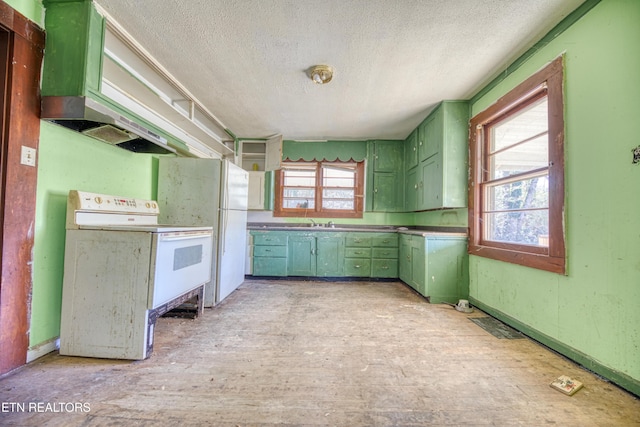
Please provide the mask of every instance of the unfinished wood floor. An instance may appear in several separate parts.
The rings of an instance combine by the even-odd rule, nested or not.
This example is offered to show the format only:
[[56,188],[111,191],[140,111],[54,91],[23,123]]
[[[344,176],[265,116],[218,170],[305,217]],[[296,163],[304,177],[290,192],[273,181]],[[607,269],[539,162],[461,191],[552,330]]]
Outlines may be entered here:
[[[640,424],[640,400],[527,339],[498,339],[469,320],[485,313],[463,314],[446,305],[430,305],[402,283],[345,282],[347,283],[247,281],[220,306],[208,310],[197,320],[162,318],[157,324],[154,351],[149,360],[135,362],[89,359],[50,354],[0,381],[0,394],[3,405],[0,420],[2,426],[199,426],[309,425],[346,426],[518,425],[622,426]],[[583,382],[585,387],[571,398],[551,389],[548,384],[562,373]],[[55,404],[86,402],[89,412],[28,412],[28,403],[40,403],[40,409],[56,410]],[[25,411],[5,411],[7,402],[27,404]]]

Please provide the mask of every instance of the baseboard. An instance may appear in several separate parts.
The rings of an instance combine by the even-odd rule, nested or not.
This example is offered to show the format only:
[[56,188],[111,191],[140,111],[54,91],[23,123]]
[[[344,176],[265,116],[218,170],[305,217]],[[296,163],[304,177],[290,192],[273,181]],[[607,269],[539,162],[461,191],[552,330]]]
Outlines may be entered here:
[[468,297],[469,300],[472,305],[512,327],[545,346],[558,353],[577,363],[586,369],[589,370],[635,395],[640,397],[640,381],[620,372],[599,363],[589,356],[547,335],[536,330],[514,318],[498,310],[486,305],[472,297]]
[[55,351],[59,349],[59,338],[55,338],[40,344],[34,347],[29,349],[27,353],[27,364],[51,352]]

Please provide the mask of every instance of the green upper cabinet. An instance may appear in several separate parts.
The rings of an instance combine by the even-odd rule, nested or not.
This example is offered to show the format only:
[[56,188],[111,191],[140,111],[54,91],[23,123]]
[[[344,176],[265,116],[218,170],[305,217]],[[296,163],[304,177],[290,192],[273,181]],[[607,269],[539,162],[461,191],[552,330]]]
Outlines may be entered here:
[[403,195],[402,186],[403,164],[404,146],[403,141],[389,140],[374,140],[368,142],[368,170],[367,174],[368,180],[366,199],[366,211],[389,212],[401,211],[403,206]]
[[397,172],[402,170],[403,145],[402,141],[388,140],[376,140],[374,141],[370,141],[371,154],[373,154],[372,160],[374,172]]
[[104,41],[105,19],[97,13],[91,1],[81,0],[75,1],[45,0],[43,3],[46,8],[45,23],[47,33],[42,78],[42,96],[73,96],[95,94],[100,94]]
[[405,199],[405,211],[416,211],[418,206],[418,170],[415,168],[406,172]]
[[412,135],[417,134],[417,171],[413,172],[409,157],[413,151],[411,147],[411,136],[407,141],[405,152],[406,169],[410,170],[405,188],[405,211],[418,211],[445,208],[458,208],[467,206],[468,150],[468,130],[469,110],[467,101],[443,101],[423,122]]
[[415,129],[409,136],[406,140],[404,145],[405,157],[405,169],[409,170],[417,166],[418,162],[418,130],[420,129]]
[[441,141],[443,132],[442,131],[443,122],[442,117],[444,113],[444,108],[438,108],[418,127],[419,143],[418,141],[419,161],[421,162],[428,159],[440,151]]

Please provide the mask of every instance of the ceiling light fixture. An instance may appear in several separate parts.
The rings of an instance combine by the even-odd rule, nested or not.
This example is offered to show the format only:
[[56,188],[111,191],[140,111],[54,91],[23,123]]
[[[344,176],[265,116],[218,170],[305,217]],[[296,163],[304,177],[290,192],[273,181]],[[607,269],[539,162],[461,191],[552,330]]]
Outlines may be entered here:
[[331,81],[333,76],[333,71],[332,67],[325,65],[315,65],[310,70],[310,77],[313,82],[317,84],[325,84]]

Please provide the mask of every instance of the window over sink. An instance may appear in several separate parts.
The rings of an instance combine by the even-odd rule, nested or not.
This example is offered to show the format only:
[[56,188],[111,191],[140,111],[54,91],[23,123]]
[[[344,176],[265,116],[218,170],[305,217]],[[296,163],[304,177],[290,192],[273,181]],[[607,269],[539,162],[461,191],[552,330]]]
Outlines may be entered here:
[[316,161],[283,161],[282,168],[276,172],[276,190],[274,216],[316,217],[339,218],[352,217],[361,218],[363,213],[364,171],[364,162]]

